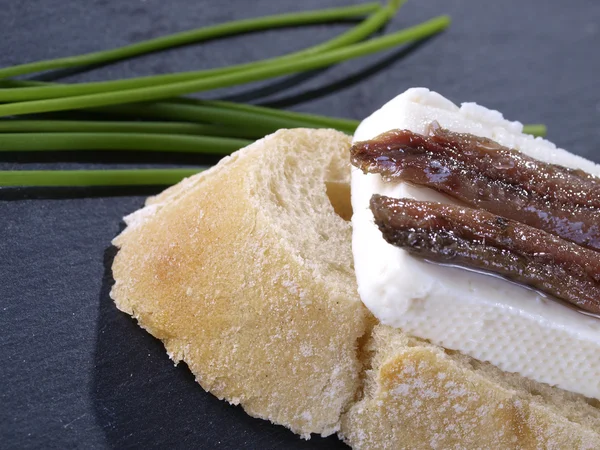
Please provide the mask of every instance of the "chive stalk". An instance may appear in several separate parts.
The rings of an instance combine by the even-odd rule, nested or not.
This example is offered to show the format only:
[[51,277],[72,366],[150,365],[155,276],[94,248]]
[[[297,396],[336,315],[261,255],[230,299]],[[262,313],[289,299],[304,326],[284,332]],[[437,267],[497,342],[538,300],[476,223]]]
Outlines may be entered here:
[[249,128],[245,130],[238,127],[195,123],[167,122],[117,121],[59,120],[0,120],[0,145],[2,141],[2,133],[60,132],[88,132],[143,133],[157,134],[214,136],[244,138],[255,138],[260,137]]
[[122,150],[176,152],[211,154],[229,154],[251,143],[249,140],[203,136],[149,134],[139,133],[118,133],[114,132],[106,133],[73,133],[54,132],[50,133],[10,133],[0,134],[0,152],[11,151],[71,151],[94,150]]
[[368,54],[384,50],[408,42],[424,38],[442,31],[450,24],[449,16],[440,16],[418,25],[375,39],[322,53],[288,61],[284,63],[270,65],[247,70],[241,73],[237,72],[217,77],[173,83],[163,85],[63,98],[31,101],[0,105],[0,116],[16,115],[86,108],[161,99],[189,93],[209,90],[236,85],[319,68]]
[[543,124],[528,124],[523,126],[523,133],[529,134],[534,136],[545,137],[547,133],[547,129],[545,125]]
[[130,169],[108,170],[47,170],[33,171],[26,170],[6,171],[0,171],[0,186],[18,186],[69,187],[108,186],[172,185],[203,170],[204,170],[200,168],[180,169]]
[[147,40],[115,49],[90,53],[76,56],[34,62],[0,69],[0,79],[44,71],[108,63],[166,49],[216,38],[249,32],[276,28],[323,23],[364,16],[380,9],[381,5],[376,2],[352,6],[275,15],[249,19],[239,20],[182,32]]

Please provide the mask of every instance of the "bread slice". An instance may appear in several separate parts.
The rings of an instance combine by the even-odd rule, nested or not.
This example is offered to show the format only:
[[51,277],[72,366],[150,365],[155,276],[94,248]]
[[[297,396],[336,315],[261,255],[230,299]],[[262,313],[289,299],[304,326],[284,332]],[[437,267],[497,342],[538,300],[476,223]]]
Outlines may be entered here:
[[366,380],[362,399],[354,404],[343,418],[340,436],[354,449],[553,449],[600,449],[600,412],[595,401],[587,401],[584,397],[526,379],[516,374],[506,373],[487,363],[483,363],[455,352],[450,352],[421,340],[409,337],[390,327],[377,325],[366,348],[372,365],[366,372]]
[[216,167],[181,182],[148,201],[146,207],[127,218],[128,227],[113,242],[120,249],[112,266],[115,282],[111,295],[120,309],[136,318],[141,326],[163,342],[172,360],[186,362],[202,387],[220,398],[242,406],[249,414],[281,424],[306,437],[311,433],[332,434],[338,430],[341,413],[348,407],[359,387],[360,362],[357,357],[357,341],[367,330],[370,317],[357,296],[350,245],[351,233],[349,220],[349,137],[335,130],[281,130],[222,160]]
[[202,386],[220,398],[242,405],[249,414],[279,423],[306,437],[312,433],[329,434],[336,432],[355,449],[475,449],[600,448],[600,410],[597,402],[544,385],[407,336],[398,330],[374,324],[374,320],[358,298],[352,262],[351,246],[348,148],[351,138],[332,130],[282,130],[255,143],[223,161],[213,169],[180,182],[147,202],[147,206],[126,218],[128,226],[113,242],[119,249],[113,268],[115,283],[111,294],[119,308],[137,318],[140,325],[163,341],[172,359],[186,362]]

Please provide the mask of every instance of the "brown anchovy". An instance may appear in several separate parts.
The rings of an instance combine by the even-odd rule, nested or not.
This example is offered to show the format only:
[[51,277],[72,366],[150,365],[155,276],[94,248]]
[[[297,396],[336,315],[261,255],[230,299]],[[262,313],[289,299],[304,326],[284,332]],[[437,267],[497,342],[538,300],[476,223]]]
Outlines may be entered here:
[[448,149],[454,157],[463,158],[465,162],[471,159],[479,171],[494,179],[501,179],[508,183],[520,186],[529,192],[565,203],[588,207],[600,208],[600,179],[581,170],[568,168],[538,160],[516,150],[505,147],[490,139],[464,133],[456,133],[442,128],[435,122],[430,128],[432,132],[431,140],[436,143]]
[[366,172],[382,174],[385,180],[398,179],[433,188],[467,204],[544,230],[591,249],[600,250],[600,179],[581,171],[542,162],[529,157],[515,150],[508,149],[489,139],[444,130],[438,127],[433,127],[433,136],[425,136],[406,130],[397,130],[382,134],[373,140],[355,143],[351,150],[352,163]]
[[377,225],[388,243],[402,248],[415,255],[436,262],[453,264],[497,274],[547,293],[593,314],[600,314],[600,259],[595,251],[584,248],[536,228],[480,210],[460,206],[407,199],[395,199],[374,194],[369,203]]

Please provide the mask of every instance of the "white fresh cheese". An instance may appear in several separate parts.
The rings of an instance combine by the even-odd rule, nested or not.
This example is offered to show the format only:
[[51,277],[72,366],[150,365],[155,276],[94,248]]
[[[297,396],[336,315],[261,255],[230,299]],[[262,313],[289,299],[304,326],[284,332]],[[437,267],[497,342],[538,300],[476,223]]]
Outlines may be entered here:
[[[462,269],[428,263],[411,256],[403,250],[385,242],[374,222],[369,206],[369,198],[376,193],[398,198],[404,197],[452,203],[447,197],[432,190],[403,183],[384,183],[379,175],[366,175],[354,167],[352,176],[353,236],[353,249],[359,293],[364,303],[381,322],[450,349],[458,350],[477,359],[490,362],[507,372],[516,372],[532,379],[600,400],[600,319],[587,316],[547,298],[537,292],[496,277]],[[430,123],[437,120],[443,128],[490,138],[505,146],[514,148],[535,158],[600,175],[600,166],[556,147],[548,141],[522,134],[522,124],[505,120],[500,113],[471,103],[464,103],[460,108],[440,95],[423,88],[413,88],[396,97],[361,123],[354,136],[355,141],[367,140],[392,129],[406,129],[425,134]]]

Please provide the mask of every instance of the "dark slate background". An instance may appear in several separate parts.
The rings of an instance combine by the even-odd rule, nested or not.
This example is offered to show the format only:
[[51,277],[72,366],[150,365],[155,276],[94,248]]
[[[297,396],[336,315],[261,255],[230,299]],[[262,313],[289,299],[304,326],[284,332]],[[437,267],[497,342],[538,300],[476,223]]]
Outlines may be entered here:
[[[158,191],[148,188],[131,190],[0,190],[0,448],[307,448],[344,448],[334,438],[303,441],[284,429],[246,416],[239,407],[232,407],[203,392],[185,366],[173,367],[160,344],[112,306],[108,294],[113,253],[109,242],[122,229],[121,217],[141,206],[145,196]],[[477,1],[410,0],[387,30],[396,30],[445,12],[453,16],[451,30],[418,46],[375,55],[304,76],[291,77],[209,94],[324,114],[360,119],[409,86],[427,86],[458,102],[471,100],[502,111],[508,118],[548,124],[549,138],[562,147],[600,162],[600,57],[600,3],[593,0]],[[344,4],[342,0],[261,0],[257,1],[141,0],[0,0],[0,66],[109,48],[168,33],[240,18]],[[75,76],[74,80],[94,80],[213,67],[273,56],[326,40],[349,27],[348,23],[260,33],[216,41],[117,64]],[[131,166],[136,162],[131,155],[116,156],[99,153],[83,158],[65,154],[43,157],[0,154],[0,168]],[[176,164],[175,157],[159,155],[136,165]],[[185,164],[198,162],[188,157]]]

